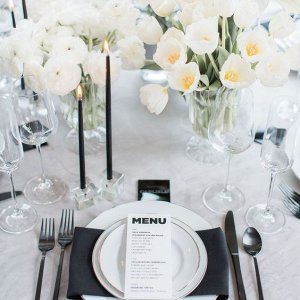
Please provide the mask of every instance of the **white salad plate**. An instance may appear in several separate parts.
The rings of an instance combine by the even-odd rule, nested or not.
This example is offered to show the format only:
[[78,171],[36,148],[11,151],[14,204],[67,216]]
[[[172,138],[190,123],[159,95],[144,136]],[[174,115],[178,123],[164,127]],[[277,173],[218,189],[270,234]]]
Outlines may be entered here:
[[[171,221],[172,261],[173,279],[173,294],[172,299],[180,299],[192,292],[198,286],[205,274],[207,266],[207,255],[205,247],[201,239],[192,229],[182,222],[172,218]],[[95,274],[99,281],[110,293],[118,298],[124,299],[125,275],[126,243],[127,223],[126,218],[113,225],[102,234],[95,245],[92,257],[92,261]]]
[[[120,205],[113,208],[102,213],[87,225],[87,228],[92,228],[105,230],[122,219],[127,218],[128,214],[137,213],[152,213],[169,214],[173,218],[178,220],[184,223],[188,226],[194,231],[201,230],[211,229],[213,227],[200,216],[194,212],[181,206],[166,202],[160,201],[136,201]],[[214,300],[218,297],[215,295],[211,295],[207,296],[193,296],[187,297],[184,299],[197,300]],[[113,299],[110,297],[106,297],[83,295],[83,300],[104,300]]]

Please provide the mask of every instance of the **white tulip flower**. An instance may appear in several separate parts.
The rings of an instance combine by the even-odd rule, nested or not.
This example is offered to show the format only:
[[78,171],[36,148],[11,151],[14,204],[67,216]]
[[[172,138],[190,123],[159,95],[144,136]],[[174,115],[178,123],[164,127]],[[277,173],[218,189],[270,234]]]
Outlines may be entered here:
[[233,89],[246,87],[250,85],[256,80],[255,73],[251,68],[250,63],[245,60],[240,56],[236,54],[230,54],[230,55],[225,62],[222,67],[220,73],[220,79],[223,85],[228,88]]
[[300,44],[296,44],[286,50],[286,55],[289,61],[290,66],[292,70],[297,71],[299,72],[300,70]]
[[122,62],[122,68],[130,70],[139,69],[144,66],[145,62],[145,50],[143,42],[137,37],[135,36],[130,36],[118,41],[117,45],[120,51],[120,55]]
[[231,17],[234,13],[236,6],[236,1],[234,0],[214,0],[214,5],[218,15],[226,18]]
[[164,109],[166,106],[168,102],[168,88],[162,86],[158,84],[150,84],[143,86],[140,90],[140,97],[141,103],[145,105],[151,113],[153,113],[157,115],[161,113]]
[[210,54],[215,51],[218,45],[219,40],[218,23],[218,17],[213,17],[211,18],[207,18],[187,26],[186,31],[185,37],[186,43],[195,53],[201,55],[206,54]]
[[150,3],[150,5],[153,10],[158,16],[162,17],[166,17],[172,14],[176,5],[176,1],[174,0],[151,0]]
[[52,93],[56,95],[63,96],[71,92],[77,87],[81,80],[81,70],[79,66],[73,61],[67,57],[51,57],[46,63],[44,67],[45,77],[45,82],[46,80],[48,90]]
[[181,30],[174,28],[176,27],[171,27],[163,34],[160,40],[160,42],[165,41],[171,38],[174,38],[183,44],[185,43],[185,38],[184,34]]
[[[195,9],[197,5],[197,2],[191,2],[193,3],[189,3],[184,6],[183,6],[182,10],[178,12],[178,18],[181,24],[185,27],[193,23],[193,16]],[[202,17],[202,14],[201,15]]]
[[256,63],[271,50],[272,45],[272,41],[268,35],[267,31],[260,28],[258,28],[251,30],[246,30],[240,34],[237,39],[237,44],[243,58],[252,63]]
[[283,53],[273,52],[260,61],[257,65],[255,69],[257,77],[263,85],[271,87],[276,87],[284,85],[288,81],[288,77],[290,72],[290,67],[288,57]]
[[300,1],[298,0],[277,0],[287,11],[293,14],[300,14]]
[[46,88],[45,76],[45,72],[43,66],[34,61],[23,64],[25,65],[24,66],[24,73],[23,73],[26,85],[27,85],[34,91],[38,93],[39,93],[45,90]]
[[288,36],[294,31],[296,30],[296,25],[294,22],[292,17],[286,12],[283,11],[271,17],[269,25],[269,31],[271,35],[275,38],[284,38]]
[[153,57],[154,62],[158,65],[163,69],[168,70],[172,70],[176,65],[181,64],[185,64],[187,60],[187,56],[186,49],[185,45],[179,42],[176,38],[170,38],[164,41],[160,41],[157,45],[157,49]]
[[237,3],[236,8],[234,15],[234,21],[237,26],[242,29],[249,28],[256,23],[260,15],[260,11],[259,6],[257,2],[253,0],[241,0],[241,1]]
[[168,82],[171,88],[175,90],[181,91],[187,94],[192,92],[197,89],[199,82],[200,78],[200,74],[199,67],[195,62],[190,62],[190,63],[183,65],[179,65],[175,66],[173,70],[168,73]]
[[158,43],[163,34],[163,31],[159,23],[154,16],[145,16],[140,22],[137,26],[137,34],[140,39],[145,43],[150,45],[154,45]]
[[[93,51],[88,54],[86,61],[83,64],[83,70],[85,74],[89,74],[91,77],[92,81],[96,84],[101,86],[105,86],[106,82],[106,54],[98,51]],[[119,75],[121,67],[121,63],[120,59],[116,58],[114,55],[110,54],[110,63],[111,79],[112,81],[116,79]]]
[[87,47],[85,43],[81,38],[77,37],[66,37],[62,38],[58,38],[53,45],[53,46],[50,52],[50,56],[62,56],[70,58],[72,60],[77,64],[81,64],[85,59],[88,53],[88,51]]

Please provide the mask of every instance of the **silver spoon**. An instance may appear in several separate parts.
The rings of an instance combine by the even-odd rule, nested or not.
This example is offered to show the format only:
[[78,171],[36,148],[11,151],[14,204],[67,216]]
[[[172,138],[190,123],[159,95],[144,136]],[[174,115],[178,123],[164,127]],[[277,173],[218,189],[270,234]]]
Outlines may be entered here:
[[252,227],[248,227],[245,231],[243,237],[243,246],[246,252],[252,256],[253,256],[256,274],[258,288],[259,300],[264,300],[262,288],[259,271],[256,255],[261,251],[262,245],[262,240],[260,235],[256,229]]

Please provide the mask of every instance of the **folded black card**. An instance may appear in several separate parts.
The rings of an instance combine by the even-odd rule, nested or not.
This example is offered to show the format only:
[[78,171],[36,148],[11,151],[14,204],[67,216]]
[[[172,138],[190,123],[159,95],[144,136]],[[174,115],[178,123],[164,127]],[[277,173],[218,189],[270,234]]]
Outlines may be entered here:
[[[104,288],[101,285],[94,274],[92,263],[92,254],[94,245],[99,237],[103,232],[103,230],[78,227],[75,228],[74,238],[70,260],[69,275],[69,283],[67,295],[68,299],[81,299],[81,295],[88,295],[108,297],[112,297],[112,295]],[[216,228],[208,230],[198,231],[197,232],[205,245],[208,256],[208,265],[207,270],[203,279],[199,285],[190,295],[219,295],[218,300],[228,299],[229,290],[229,269],[227,249],[225,238],[221,228]]]
[[170,202],[170,181],[168,180],[138,180],[138,200],[157,200]]

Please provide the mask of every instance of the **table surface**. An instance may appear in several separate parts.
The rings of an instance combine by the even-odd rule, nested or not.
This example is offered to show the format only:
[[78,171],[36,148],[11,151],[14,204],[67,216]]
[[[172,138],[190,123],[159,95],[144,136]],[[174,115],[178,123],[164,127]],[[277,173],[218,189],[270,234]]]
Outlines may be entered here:
[[[171,201],[193,210],[215,227],[219,226],[224,227],[224,216],[215,214],[205,208],[201,199],[203,189],[214,182],[223,182],[225,175],[225,165],[211,166],[200,165],[187,158],[184,152],[186,142],[193,134],[188,118],[188,107],[184,100],[176,92],[171,92],[169,102],[164,112],[158,116],[150,114],[139,100],[139,87],[144,84],[139,71],[133,72],[123,71],[113,87],[113,147],[114,169],[125,174],[125,187],[121,198],[116,204],[104,200],[98,201],[95,206],[75,213],[76,226],[85,226],[99,214],[117,204],[137,200],[137,179],[171,179]],[[283,231],[275,235],[263,237],[263,248],[258,257],[265,299],[275,300],[279,299],[292,300],[299,299],[300,289],[299,281],[300,277],[300,222],[287,211],[280,200],[281,194],[276,190],[277,203],[286,213],[286,224]],[[0,255],[1,277],[0,300],[30,300],[34,298],[41,254],[37,247],[40,228],[40,219],[38,225],[30,232],[20,235],[11,235],[0,231]],[[235,156],[232,160],[230,176],[230,182],[236,184],[245,193],[246,205],[241,211],[235,214],[236,227],[239,243],[246,227],[245,214],[249,206],[266,201],[270,174],[261,167],[259,159],[260,146],[255,144],[245,152]],[[78,157],[67,149],[63,140],[69,129],[62,119],[58,133],[49,139],[49,146],[43,148],[44,160],[47,173],[58,175],[70,185],[78,179]],[[267,88],[256,84],[252,87],[255,96],[257,125],[260,129],[265,123],[269,104],[277,95],[286,94],[295,97],[298,90],[294,76],[283,88]],[[60,249],[57,244],[55,249],[47,254],[44,273],[42,299],[50,299],[53,292]],[[15,173],[15,184],[17,189],[22,189],[27,181],[40,172],[36,151],[25,152],[25,158],[21,166]],[[243,275],[248,299],[258,299],[255,274],[252,258],[245,253],[240,244],[240,256]],[[56,204],[44,206],[35,206],[40,217],[54,217],[57,233],[62,208],[74,208],[74,204],[68,197]],[[97,185],[100,175],[105,166],[105,154],[104,149],[96,155],[86,156],[87,174]],[[60,299],[66,299],[70,246],[66,251],[61,286]],[[0,192],[9,190],[8,179],[3,174],[0,178]],[[230,299],[238,299],[232,280],[234,272],[230,274]],[[11,199],[0,202],[0,210],[11,204]]]

